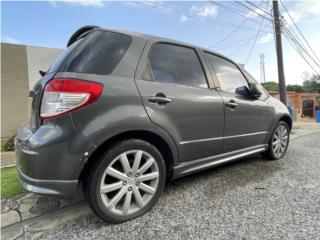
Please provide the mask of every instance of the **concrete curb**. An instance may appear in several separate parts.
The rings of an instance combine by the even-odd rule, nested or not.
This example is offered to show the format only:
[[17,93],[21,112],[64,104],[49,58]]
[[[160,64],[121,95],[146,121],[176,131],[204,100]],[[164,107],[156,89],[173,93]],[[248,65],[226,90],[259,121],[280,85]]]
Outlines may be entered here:
[[1,228],[3,228],[20,222],[20,223],[32,218],[47,214],[52,213],[62,208],[73,205],[77,203],[82,201],[83,197],[81,195],[78,200],[67,200],[51,197],[38,195],[36,194],[30,193],[28,194],[24,194],[16,196],[12,198],[1,201]]
[[69,221],[74,220],[85,217],[90,216],[92,213],[90,209],[84,202],[80,202],[73,205],[62,208],[52,213],[32,218],[27,220],[1,229],[1,238],[10,240],[25,239],[35,239],[40,237],[44,232],[55,228]]

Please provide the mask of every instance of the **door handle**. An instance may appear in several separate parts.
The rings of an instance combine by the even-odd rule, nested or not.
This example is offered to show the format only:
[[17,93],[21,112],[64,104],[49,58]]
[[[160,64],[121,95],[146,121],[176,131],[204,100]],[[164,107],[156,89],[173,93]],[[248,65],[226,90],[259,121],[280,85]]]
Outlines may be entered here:
[[228,101],[230,102],[225,103],[226,106],[233,109],[237,107],[239,104],[238,104],[233,100]]
[[172,101],[172,99],[171,98],[156,96],[150,96],[149,98],[148,96],[148,101],[153,103],[164,104],[171,103]]
[[153,96],[151,96],[147,97],[148,101],[154,103],[158,103],[160,105],[164,105],[168,103],[171,103],[173,99],[166,97],[166,95],[160,92],[161,93],[158,93]]

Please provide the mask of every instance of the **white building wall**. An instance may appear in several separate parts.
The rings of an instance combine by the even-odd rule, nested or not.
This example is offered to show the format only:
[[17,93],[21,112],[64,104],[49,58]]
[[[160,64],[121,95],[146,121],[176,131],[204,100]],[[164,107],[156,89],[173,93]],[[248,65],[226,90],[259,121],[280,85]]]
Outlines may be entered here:
[[39,70],[45,71],[49,70],[48,69],[63,50],[63,49],[48,48],[42,47],[30,46],[26,46],[27,56],[28,72],[29,90],[32,90],[35,84],[41,77],[39,73]]

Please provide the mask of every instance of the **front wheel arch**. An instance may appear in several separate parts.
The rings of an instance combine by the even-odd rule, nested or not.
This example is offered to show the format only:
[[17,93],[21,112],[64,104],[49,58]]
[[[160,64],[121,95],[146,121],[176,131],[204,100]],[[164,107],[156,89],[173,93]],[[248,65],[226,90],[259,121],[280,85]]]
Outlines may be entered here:
[[279,119],[277,123],[281,121],[283,121],[287,123],[289,127],[289,128],[291,132],[292,126],[292,118],[290,116],[286,115],[283,116]]

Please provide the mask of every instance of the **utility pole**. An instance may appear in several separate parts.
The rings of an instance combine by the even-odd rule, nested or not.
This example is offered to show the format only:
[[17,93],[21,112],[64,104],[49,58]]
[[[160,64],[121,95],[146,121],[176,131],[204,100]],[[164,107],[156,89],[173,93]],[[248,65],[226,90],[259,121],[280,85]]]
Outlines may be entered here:
[[282,46],[281,33],[281,23],[279,13],[278,0],[273,0],[273,6],[274,26],[275,33],[276,47],[277,58],[278,70],[279,90],[280,98],[281,102],[287,105],[287,95],[285,81],[284,73],[283,60]]
[[260,53],[260,81],[261,83],[265,83],[265,60],[264,62],[265,55],[264,53]]

